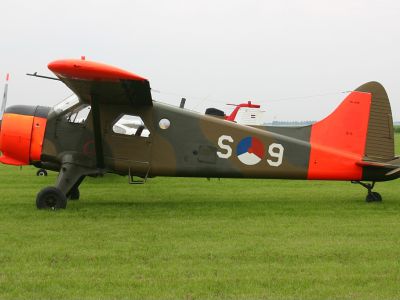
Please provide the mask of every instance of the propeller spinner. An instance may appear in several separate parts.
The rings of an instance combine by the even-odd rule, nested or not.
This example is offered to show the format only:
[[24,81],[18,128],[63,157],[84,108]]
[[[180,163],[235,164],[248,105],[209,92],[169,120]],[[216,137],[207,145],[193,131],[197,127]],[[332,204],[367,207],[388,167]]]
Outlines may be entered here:
[[6,109],[9,75],[7,74],[0,114],[0,152],[1,150],[0,163],[22,166],[20,165],[27,165],[33,162],[40,161],[40,157],[42,148],[44,134],[47,120],[47,116],[50,109],[45,107],[21,105],[12,106]]

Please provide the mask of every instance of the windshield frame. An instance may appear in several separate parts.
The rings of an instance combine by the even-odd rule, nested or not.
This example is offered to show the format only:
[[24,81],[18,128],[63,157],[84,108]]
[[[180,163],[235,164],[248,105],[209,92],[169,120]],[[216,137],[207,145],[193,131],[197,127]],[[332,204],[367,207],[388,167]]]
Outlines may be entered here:
[[55,114],[59,116],[64,114],[70,111],[79,105],[82,104],[79,98],[76,94],[72,94],[60,102],[55,105],[54,105],[52,109]]

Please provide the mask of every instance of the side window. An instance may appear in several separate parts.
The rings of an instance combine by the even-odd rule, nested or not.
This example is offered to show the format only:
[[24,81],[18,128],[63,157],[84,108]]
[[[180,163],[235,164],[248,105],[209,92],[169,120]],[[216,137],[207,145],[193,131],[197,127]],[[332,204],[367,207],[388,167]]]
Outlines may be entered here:
[[90,112],[91,108],[91,106],[89,105],[83,105],[85,106],[80,106],[71,112],[66,115],[67,121],[71,123],[80,124],[84,124],[86,121]]
[[139,116],[127,115],[126,114],[117,118],[113,125],[112,129],[114,133],[132,136],[149,137],[150,133],[143,121]]

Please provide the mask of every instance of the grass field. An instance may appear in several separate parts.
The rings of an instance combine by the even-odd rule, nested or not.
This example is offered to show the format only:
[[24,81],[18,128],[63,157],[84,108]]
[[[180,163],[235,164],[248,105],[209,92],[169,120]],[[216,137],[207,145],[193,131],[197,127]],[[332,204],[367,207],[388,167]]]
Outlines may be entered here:
[[35,177],[35,169],[28,167],[22,169],[0,166],[1,197],[0,204],[0,299],[217,299],[235,298],[248,299],[400,299],[400,181],[376,184],[384,199],[384,203],[364,203],[365,189],[346,182],[319,182],[264,180],[221,180],[161,178],[152,179],[145,185],[128,185],[126,177],[108,176],[102,179],[88,179],[81,185],[81,200],[69,202],[67,210],[53,211],[36,211],[34,200],[41,187],[54,184],[55,172],[46,177]]

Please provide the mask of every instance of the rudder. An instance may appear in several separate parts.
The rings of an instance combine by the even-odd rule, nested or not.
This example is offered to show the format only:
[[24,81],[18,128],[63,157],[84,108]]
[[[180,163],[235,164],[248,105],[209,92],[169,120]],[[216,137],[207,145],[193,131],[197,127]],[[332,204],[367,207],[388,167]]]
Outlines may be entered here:
[[365,149],[365,157],[375,160],[386,161],[393,159],[395,157],[394,152],[394,137],[392,113],[390,103],[386,92],[383,86],[377,82],[369,82],[356,89],[356,91],[369,93],[372,95],[370,112],[368,125],[366,146]]

